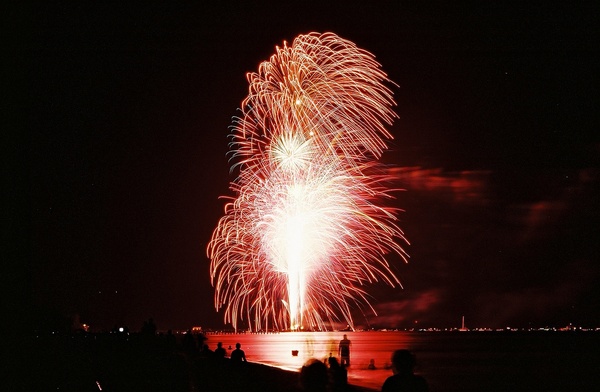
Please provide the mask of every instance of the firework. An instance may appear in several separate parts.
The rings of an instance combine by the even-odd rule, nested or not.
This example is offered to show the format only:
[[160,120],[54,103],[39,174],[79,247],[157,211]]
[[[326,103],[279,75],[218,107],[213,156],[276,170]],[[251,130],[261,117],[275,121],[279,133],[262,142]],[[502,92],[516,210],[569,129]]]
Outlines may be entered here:
[[353,327],[351,311],[354,306],[369,305],[365,284],[381,281],[393,286],[400,283],[384,257],[393,251],[406,260],[406,254],[398,243],[406,240],[396,222],[396,209],[382,205],[383,199],[390,198],[390,190],[384,184],[391,179],[377,162],[392,136],[386,129],[394,119],[392,92],[385,86],[389,81],[372,54],[331,33],[299,35],[290,46],[276,47],[276,54],[260,65],[258,72],[248,74],[249,94],[242,104],[242,115],[234,120],[231,138],[232,169],[239,173],[230,188],[236,195],[225,207],[225,212],[213,233],[207,252],[211,261],[210,272],[215,291],[215,308],[225,308],[224,319],[236,328],[240,320],[246,320],[251,330],[267,329],[292,330],[302,327],[324,329],[333,322],[343,320]]

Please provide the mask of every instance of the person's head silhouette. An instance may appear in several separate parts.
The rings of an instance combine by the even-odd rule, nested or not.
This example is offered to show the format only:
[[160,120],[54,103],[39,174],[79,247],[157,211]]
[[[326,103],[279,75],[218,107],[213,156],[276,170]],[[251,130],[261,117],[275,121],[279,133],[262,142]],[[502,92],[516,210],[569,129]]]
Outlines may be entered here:
[[328,381],[328,373],[326,365],[322,362],[314,358],[308,360],[302,367],[300,373],[300,383],[303,391],[326,392]]
[[340,365],[336,357],[329,356],[331,357],[328,358],[329,366],[332,368],[338,368]]
[[392,369],[395,374],[401,374],[412,373],[416,363],[415,357],[410,351],[405,349],[397,350],[392,354]]

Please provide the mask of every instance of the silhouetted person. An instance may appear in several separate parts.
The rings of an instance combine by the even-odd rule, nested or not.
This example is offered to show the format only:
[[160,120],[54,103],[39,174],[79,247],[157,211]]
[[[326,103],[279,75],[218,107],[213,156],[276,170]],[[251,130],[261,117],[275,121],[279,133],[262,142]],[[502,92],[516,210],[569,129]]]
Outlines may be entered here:
[[243,362],[247,362],[246,358],[245,353],[241,348],[241,344],[240,343],[236,343],[236,349],[231,352],[230,358],[233,364],[239,364]]
[[176,345],[176,338],[173,334],[171,329],[169,329],[166,336],[167,345],[171,348],[174,348]]
[[149,318],[146,322],[145,320],[141,330],[142,335],[143,334],[152,335],[152,336],[156,334],[156,332],[157,328],[155,323],[154,322],[153,318]]
[[303,391],[316,392],[327,392],[328,374],[327,366],[322,362],[314,358],[308,360],[302,367],[300,373],[300,385]]
[[339,392],[347,390],[347,371],[344,366],[341,366],[336,358],[331,356],[328,358],[329,370],[329,380],[332,392]]
[[370,359],[368,367],[369,370],[374,370],[376,369],[374,361],[374,359]]
[[350,366],[350,351],[351,341],[348,339],[346,334],[344,334],[342,339],[339,344],[338,353],[339,356],[340,354],[341,361],[341,365],[344,366]]
[[205,344],[205,342],[209,339],[201,332],[195,334],[196,340],[197,342],[197,346],[199,350],[202,350]]
[[215,359],[220,360],[224,359],[226,356],[226,352],[225,348],[222,347],[222,342],[218,342],[217,344],[217,348],[215,349],[214,354]]
[[420,376],[414,375],[413,371],[416,363],[415,356],[407,350],[396,350],[392,355],[392,368],[394,375],[387,378],[382,387],[382,392],[394,392],[398,391],[407,392],[426,392],[429,390],[426,382],[424,378]]
[[196,342],[191,332],[191,330],[188,330],[184,336],[182,342],[182,344],[183,350],[189,354],[194,354],[197,350]]
[[213,358],[214,356],[214,352],[211,350],[207,344],[206,345],[205,343],[200,351],[200,355],[205,358]]

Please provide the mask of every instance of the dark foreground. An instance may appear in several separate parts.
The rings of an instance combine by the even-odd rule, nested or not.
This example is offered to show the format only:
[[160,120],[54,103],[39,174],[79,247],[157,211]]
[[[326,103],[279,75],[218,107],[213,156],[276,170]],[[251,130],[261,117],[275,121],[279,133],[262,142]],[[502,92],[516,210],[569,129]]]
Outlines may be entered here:
[[[197,391],[248,391],[291,392],[300,391],[299,374],[269,366],[250,362],[235,366],[227,359],[219,361],[207,354],[176,344],[165,337],[136,335],[108,334],[98,335],[80,334],[73,336],[23,337],[10,340],[6,362],[7,378],[1,390],[14,391],[105,391],[109,392],[162,391],[184,392]],[[369,389],[349,385],[347,391],[369,391]]]
[[[217,361],[210,353],[197,350],[201,345],[197,338],[188,345],[185,338],[178,342],[171,336],[147,334],[80,334],[70,335],[23,336],[5,339],[2,352],[4,377],[0,389],[8,391],[145,391],[244,391],[293,392],[302,390],[299,385],[299,374],[263,364],[249,363],[234,368],[229,360]],[[360,352],[368,352],[376,356],[378,340],[384,341],[386,350],[395,347],[406,347],[417,353],[420,374],[427,380],[431,391],[600,391],[600,353],[597,349],[600,335],[596,334],[563,333],[559,334],[471,334],[458,332],[453,334],[376,334],[352,335],[356,360],[350,370],[352,374],[360,373]],[[255,336],[231,335],[231,341],[241,341],[250,359],[260,360],[258,340],[264,339],[271,342],[270,349],[275,352],[278,346],[272,343],[278,336]],[[213,347],[216,338],[221,339],[228,344],[226,337],[210,335],[210,342]],[[347,391],[370,391],[356,386],[348,386]],[[315,355],[322,358],[315,348],[319,345],[314,343]],[[382,365],[382,360],[376,359],[377,366]]]

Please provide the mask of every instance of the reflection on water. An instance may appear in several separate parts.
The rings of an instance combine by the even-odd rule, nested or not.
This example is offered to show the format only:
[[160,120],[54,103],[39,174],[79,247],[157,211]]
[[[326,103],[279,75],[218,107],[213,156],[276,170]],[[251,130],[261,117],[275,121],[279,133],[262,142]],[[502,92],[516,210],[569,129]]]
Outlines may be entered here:
[[[343,332],[288,332],[276,334],[238,334],[208,335],[208,344],[212,350],[216,347],[217,342],[223,342],[224,347],[235,347],[235,343],[240,342],[249,361],[262,363],[297,372],[308,359],[313,358],[324,360],[331,355],[338,356],[338,343],[346,333],[351,341],[351,365],[348,370],[348,379],[351,384],[379,389],[386,378],[392,374],[389,368],[389,364],[392,351],[399,348],[406,348],[411,349],[411,334],[399,332]],[[370,359],[374,359],[376,369],[371,371],[368,367]],[[297,357],[291,354],[294,350],[298,351]]]

